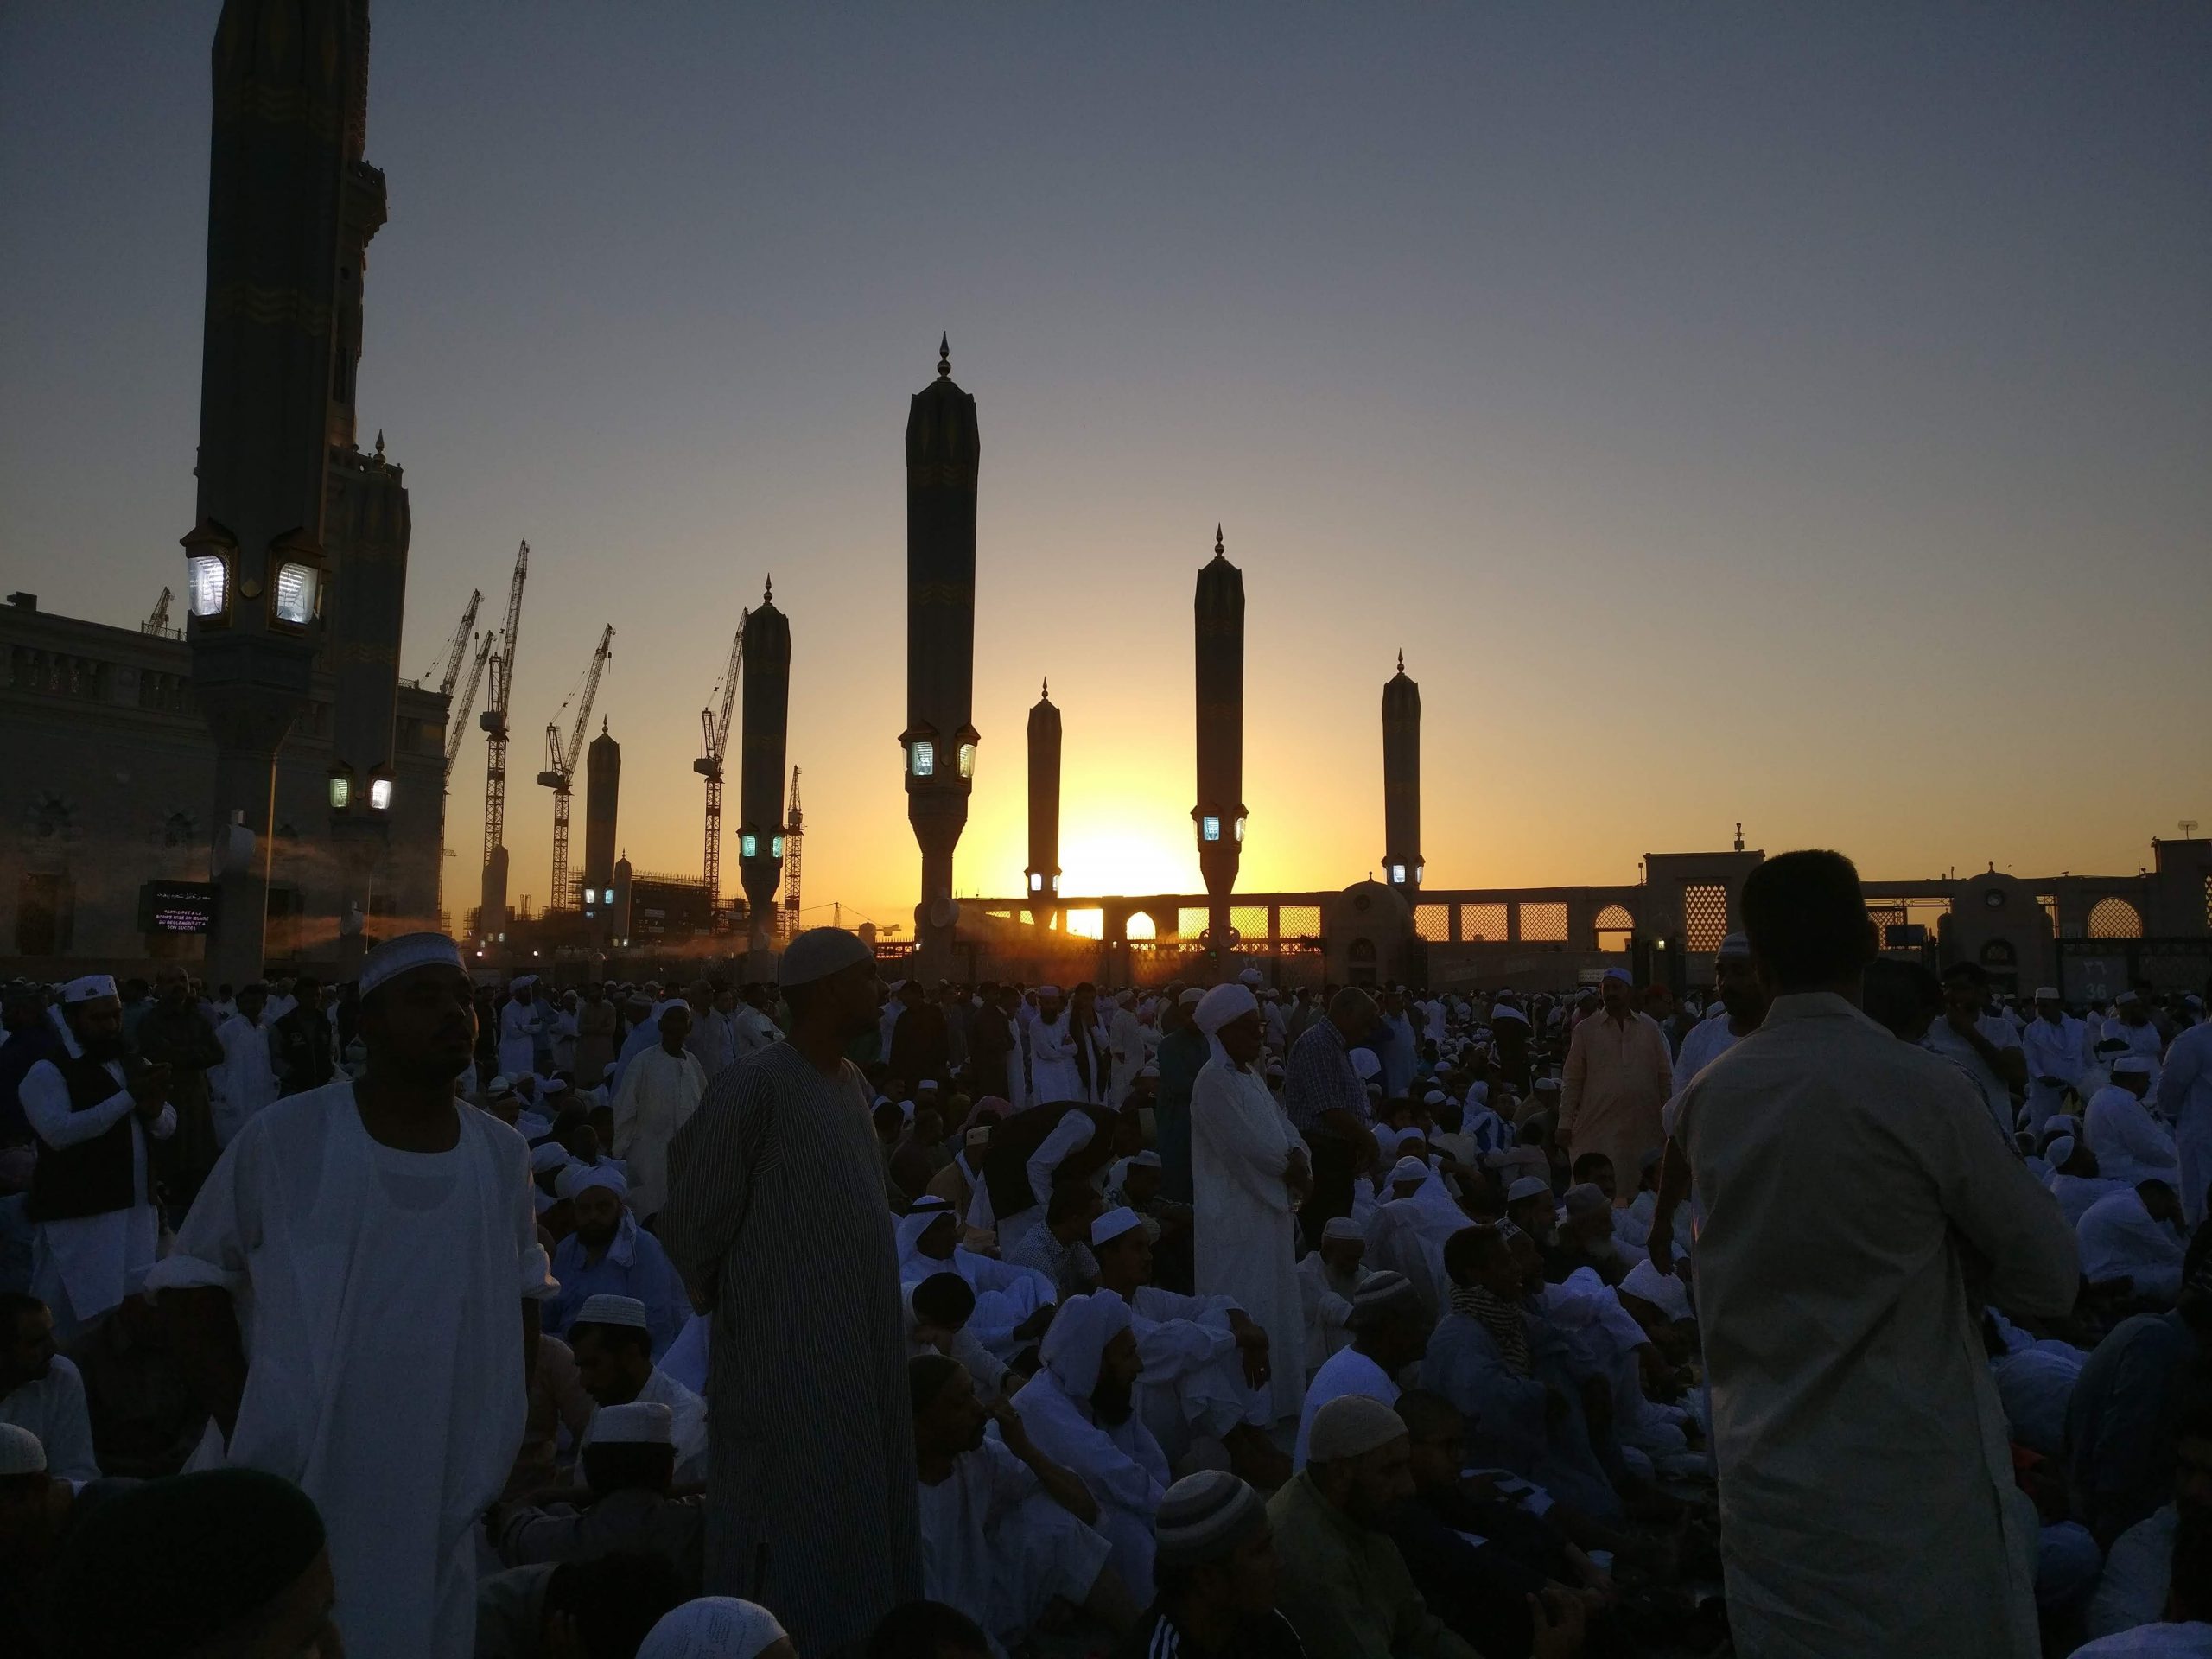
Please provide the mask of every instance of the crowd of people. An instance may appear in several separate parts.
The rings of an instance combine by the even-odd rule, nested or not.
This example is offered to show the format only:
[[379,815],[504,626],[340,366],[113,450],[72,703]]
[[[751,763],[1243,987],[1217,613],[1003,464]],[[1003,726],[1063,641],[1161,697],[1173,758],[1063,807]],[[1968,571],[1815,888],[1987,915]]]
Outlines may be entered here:
[[1848,861],[1811,851],[1770,859],[1751,875],[1710,984],[1685,997],[1618,969],[1573,993],[1269,986],[1256,968],[1204,987],[883,983],[869,945],[828,927],[791,941],[774,982],[480,983],[450,939],[416,933],[376,944],[350,982],[204,986],[188,972],[6,987],[0,1063],[0,1653],[554,1659],[1117,1655],[1204,1659],[2212,1653],[2212,1033],[2201,998],[2141,986],[2087,1006],[1881,955]]

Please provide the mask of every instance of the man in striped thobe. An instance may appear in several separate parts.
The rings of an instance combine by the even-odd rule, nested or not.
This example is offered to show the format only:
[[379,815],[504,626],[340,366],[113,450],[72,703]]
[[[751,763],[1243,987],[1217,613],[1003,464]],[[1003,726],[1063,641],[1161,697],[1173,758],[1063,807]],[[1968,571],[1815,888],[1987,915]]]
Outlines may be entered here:
[[873,952],[852,933],[823,927],[797,937],[780,959],[780,980],[793,1014],[790,1037],[725,1069],[669,1147],[669,1193],[659,1219],[662,1240],[696,1297],[714,1308],[714,1358],[708,1385],[711,1452],[706,1541],[706,1590],[765,1604],[809,1657],[855,1651],[886,1612],[921,1594],[918,1489],[908,1391],[905,1314],[881,1148],[870,1123],[868,1087],[842,1050],[877,1017]]

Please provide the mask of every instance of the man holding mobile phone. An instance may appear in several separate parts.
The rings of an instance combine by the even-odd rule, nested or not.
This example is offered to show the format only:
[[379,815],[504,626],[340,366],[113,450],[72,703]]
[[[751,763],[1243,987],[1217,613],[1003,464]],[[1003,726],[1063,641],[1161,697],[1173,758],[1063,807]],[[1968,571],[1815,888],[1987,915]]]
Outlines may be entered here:
[[96,974],[69,982],[53,1016],[64,1051],[29,1069],[19,1094],[38,1148],[25,1214],[35,1225],[32,1291],[53,1310],[57,1336],[64,1338],[100,1318],[141,1289],[156,1257],[160,1225],[149,1154],[150,1142],[175,1134],[177,1116],[167,1099],[171,1069],[145,1065],[129,1051],[123,1033],[123,1007],[112,977]]

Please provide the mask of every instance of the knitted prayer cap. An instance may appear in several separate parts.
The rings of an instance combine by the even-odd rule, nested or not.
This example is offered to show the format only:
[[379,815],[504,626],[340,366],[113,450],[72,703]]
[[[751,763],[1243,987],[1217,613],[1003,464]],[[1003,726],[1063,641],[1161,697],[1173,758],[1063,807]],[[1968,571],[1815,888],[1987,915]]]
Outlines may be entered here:
[[1308,1439],[1308,1461],[1323,1464],[1362,1456],[1407,1434],[1404,1422],[1389,1407],[1369,1396],[1344,1395],[1323,1404],[1313,1419]]
[[325,1529],[314,1502],[290,1483],[263,1471],[238,1467],[183,1475],[148,1482],[100,1504],[66,1545],[52,1579],[53,1605],[63,1614],[60,1649],[78,1659],[128,1659],[188,1651],[238,1624],[278,1597],[313,1563],[324,1547]]
[[1255,1489],[1227,1471],[1207,1470],[1189,1476],[1172,1484],[1162,1499],[1154,1521],[1157,1561],[1166,1567],[1189,1566],[1223,1558],[1266,1526],[1267,1508]]

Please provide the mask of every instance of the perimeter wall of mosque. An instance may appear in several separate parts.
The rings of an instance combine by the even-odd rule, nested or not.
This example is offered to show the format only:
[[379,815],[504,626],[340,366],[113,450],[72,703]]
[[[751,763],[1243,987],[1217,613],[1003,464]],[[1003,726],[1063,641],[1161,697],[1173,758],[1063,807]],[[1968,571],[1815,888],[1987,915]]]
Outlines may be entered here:
[[[163,961],[200,959],[203,937],[149,923],[189,926],[194,887],[208,880],[213,835],[214,744],[193,699],[188,650],[180,632],[112,626],[39,611],[32,596],[16,595],[0,609],[0,974],[51,978],[90,970],[144,974]],[[335,966],[341,880],[327,826],[331,683],[319,670],[308,700],[279,756],[275,797],[267,959],[307,969]],[[439,925],[446,699],[435,691],[403,683],[398,695],[390,845],[375,868],[370,908],[378,933]]]

